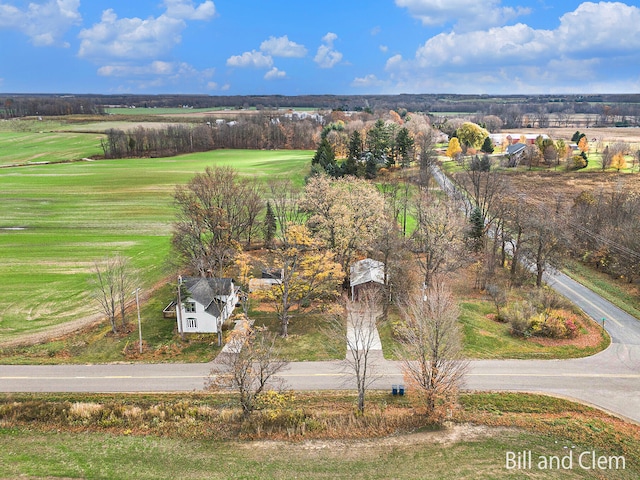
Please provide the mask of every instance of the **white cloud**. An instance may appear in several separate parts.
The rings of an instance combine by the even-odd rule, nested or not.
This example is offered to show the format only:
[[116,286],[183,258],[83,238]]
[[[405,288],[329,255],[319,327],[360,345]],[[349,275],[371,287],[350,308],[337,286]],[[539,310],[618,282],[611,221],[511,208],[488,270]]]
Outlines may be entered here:
[[307,54],[307,50],[304,46],[289,40],[287,35],[277,38],[272,36],[267,40],[263,41],[260,46],[260,50],[271,56],[278,57],[301,58]]
[[208,0],[195,7],[192,0],[165,0],[164,4],[166,7],[166,15],[173,18],[178,18],[188,20],[210,20],[215,16],[216,12],[215,6],[212,1]]
[[264,79],[269,80],[285,78],[286,76],[286,72],[282,71],[275,67],[274,67],[264,75]]
[[250,52],[244,52],[243,54],[229,57],[226,62],[227,66],[236,67],[270,68],[273,64],[273,60],[271,56],[267,55],[259,51],[253,50]]
[[384,53],[388,52],[388,46],[384,45],[379,45],[379,50]]
[[352,81],[351,86],[358,88],[377,87],[383,86],[386,82],[379,79],[373,74],[369,74],[364,77],[357,77]]
[[82,30],[79,35],[81,43],[78,55],[102,63],[108,59],[133,60],[157,58],[163,56],[181,42],[181,33],[187,26],[185,20],[207,20],[213,17],[215,13],[215,8],[213,2],[207,1],[195,7],[191,0],[165,0],[166,11],[160,16],[143,19],[135,17],[131,18],[119,18],[113,9],[103,11],[100,23],[95,24],[91,28]]
[[323,44],[318,49],[314,61],[322,68],[332,68],[342,60],[343,56],[339,51],[333,49],[333,44],[338,37],[335,33],[329,32],[322,39]]
[[214,70],[210,69],[199,71],[189,64],[184,62],[174,62],[154,61],[146,65],[109,65],[103,66],[98,69],[98,74],[102,76],[111,77],[156,77],[191,78],[196,77],[205,78],[209,78],[214,75]]
[[619,3],[597,3],[585,2],[573,11],[561,16],[558,28],[551,30],[535,29],[522,23],[479,31],[442,33],[431,38],[418,48],[413,59],[405,59],[398,54],[387,61],[386,70],[395,83],[398,91],[432,91],[483,92],[510,89],[515,92],[536,92],[547,91],[547,85],[555,85],[556,91],[584,90],[580,85],[614,84],[621,72],[625,78],[629,68],[636,68],[640,61],[640,32],[637,27],[640,22],[640,8]]
[[63,41],[62,37],[72,26],[80,24],[82,18],[79,12],[80,0],[49,0],[45,2],[31,2],[26,9],[22,10],[12,5],[5,3],[0,3],[0,28],[17,29],[30,37],[32,43],[36,46],[58,46],[69,47],[68,43]]
[[286,35],[278,38],[272,36],[261,43],[259,51],[255,50],[242,53],[242,54],[229,57],[226,62],[227,66],[245,68],[245,67],[262,68],[271,69],[265,74],[264,78],[268,80],[285,77],[286,73],[273,66],[273,57],[301,58],[307,55],[307,50],[304,46],[292,41]]
[[504,24],[513,18],[530,13],[530,9],[524,8],[500,7],[501,0],[489,0],[482,2],[475,0],[395,0],[396,5],[407,9],[412,16],[418,19],[425,25],[442,25],[449,22],[456,22],[456,29],[468,31],[477,28],[485,28]]

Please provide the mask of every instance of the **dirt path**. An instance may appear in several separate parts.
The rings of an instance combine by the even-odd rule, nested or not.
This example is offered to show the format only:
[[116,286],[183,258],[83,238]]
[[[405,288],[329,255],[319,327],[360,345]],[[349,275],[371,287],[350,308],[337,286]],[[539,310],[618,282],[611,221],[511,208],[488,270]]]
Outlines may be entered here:
[[[102,322],[106,321],[105,314],[98,313],[93,315],[52,326],[38,332],[30,333],[15,338],[4,340],[0,340],[0,348],[8,348],[20,346],[27,346],[45,343],[55,339],[81,331],[81,330],[95,326]],[[166,279],[157,283],[149,290],[141,294],[139,298],[141,304],[147,301],[157,289],[166,284],[168,280]],[[135,308],[135,301],[133,300],[127,304],[126,310],[129,312]]]
[[50,327],[42,331],[28,334],[12,339],[0,341],[0,348],[6,348],[39,344],[44,343],[63,336],[71,334],[78,331],[95,325],[104,320],[104,315],[97,314],[90,317],[79,319]]

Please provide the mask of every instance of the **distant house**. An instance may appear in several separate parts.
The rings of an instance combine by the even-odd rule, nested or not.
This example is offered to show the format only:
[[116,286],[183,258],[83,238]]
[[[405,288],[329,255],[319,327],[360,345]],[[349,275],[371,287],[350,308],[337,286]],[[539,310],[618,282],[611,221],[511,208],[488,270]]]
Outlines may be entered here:
[[[176,315],[178,324],[178,330],[187,333],[218,333],[223,323],[231,316],[236,305],[239,301],[239,288],[235,286],[233,280],[228,278],[182,277],[182,284],[186,293],[186,298],[181,298],[180,315]],[[173,302],[164,309],[165,316],[172,311],[175,313],[177,302]]]
[[352,296],[352,300],[356,300],[360,291],[373,286],[385,284],[384,273],[384,263],[368,258],[355,262],[350,268],[350,284]]
[[505,153],[508,157],[508,166],[513,167],[517,166],[520,160],[526,149],[526,145],[522,143],[516,143],[508,146]]

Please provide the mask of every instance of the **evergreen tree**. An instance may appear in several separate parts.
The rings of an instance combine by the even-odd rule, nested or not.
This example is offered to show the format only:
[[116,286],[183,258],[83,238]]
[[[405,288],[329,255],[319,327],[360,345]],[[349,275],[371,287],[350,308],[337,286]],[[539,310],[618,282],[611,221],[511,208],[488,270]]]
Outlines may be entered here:
[[487,136],[485,139],[481,148],[481,151],[485,153],[490,154],[494,152],[494,146],[492,141],[490,137]]
[[413,148],[414,144],[414,140],[409,131],[406,127],[400,129],[396,138],[396,142],[398,154],[401,160],[403,168],[408,167],[410,163],[411,159],[411,155]]
[[476,206],[471,213],[469,219],[470,225],[469,234],[468,236],[472,247],[474,251],[479,251],[482,247],[484,236],[484,219],[481,210]]
[[367,146],[368,150],[374,157],[375,161],[380,162],[386,162],[389,155],[390,138],[388,129],[385,123],[382,119],[379,119],[367,133]]
[[316,165],[320,167],[329,175],[333,177],[339,177],[341,174],[340,168],[337,164],[334,151],[327,138],[322,138],[320,143],[312,160],[312,166]]
[[362,137],[358,131],[354,131],[350,138],[348,146],[348,157],[342,165],[342,171],[343,175],[347,175],[358,176],[358,164],[363,155],[362,142]]
[[268,201],[267,204],[265,217],[263,225],[263,233],[265,245],[268,247],[272,245],[276,232],[277,225],[275,215],[272,208],[270,201]]
[[375,157],[370,153],[368,152],[365,167],[365,177],[368,179],[373,179],[377,177],[378,168],[378,164]]

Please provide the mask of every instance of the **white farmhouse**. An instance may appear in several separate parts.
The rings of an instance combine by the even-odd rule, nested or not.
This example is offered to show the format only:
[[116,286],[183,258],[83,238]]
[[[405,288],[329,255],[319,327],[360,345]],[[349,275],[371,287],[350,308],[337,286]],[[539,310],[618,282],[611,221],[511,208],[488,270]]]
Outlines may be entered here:
[[219,333],[222,325],[232,314],[235,307],[239,300],[239,288],[235,286],[231,278],[182,277],[182,283],[187,293],[186,298],[182,298],[182,303],[180,307],[180,315],[177,314],[178,330],[187,333]]

